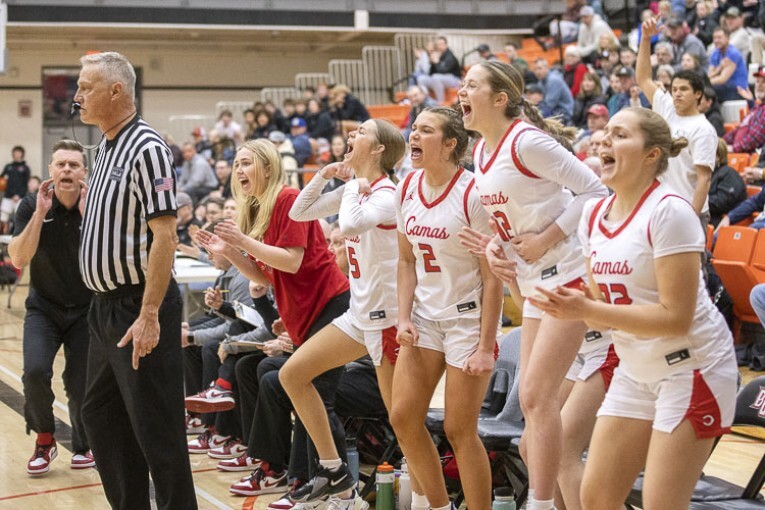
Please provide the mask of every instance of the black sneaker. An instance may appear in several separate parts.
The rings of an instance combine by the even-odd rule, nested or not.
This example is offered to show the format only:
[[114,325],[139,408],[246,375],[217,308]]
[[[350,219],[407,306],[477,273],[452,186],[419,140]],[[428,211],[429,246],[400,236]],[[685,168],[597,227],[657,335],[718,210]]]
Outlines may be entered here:
[[332,495],[340,494],[355,487],[356,483],[353,476],[348,467],[344,462],[337,470],[333,471],[319,465],[313,479],[302,487],[296,490],[291,499],[297,502],[307,502],[317,500],[324,499]]

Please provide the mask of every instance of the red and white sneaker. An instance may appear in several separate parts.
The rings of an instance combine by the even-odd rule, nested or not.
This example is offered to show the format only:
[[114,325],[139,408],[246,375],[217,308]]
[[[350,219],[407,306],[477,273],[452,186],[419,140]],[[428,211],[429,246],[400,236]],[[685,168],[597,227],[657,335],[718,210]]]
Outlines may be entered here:
[[203,433],[206,429],[206,428],[202,421],[198,416],[194,415],[186,415],[186,435],[197,435]]
[[36,476],[47,473],[53,460],[57,457],[57,448],[55,439],[48,445],[40,445],[36,443],[35,450],[27,465],[27,472],[29,475]]
[[200,414],[227,411],[235,408],[235,402],[232,391],[223,389],[217,386],[213,383],[209,388],[195,395],[186,398],[185,403],[186,409],[191,412]]
[[217,448],[214,448],[207,452],[208,456],[215,459],[234,459],[242,456],[247,452],[247,447],[243,445],[241,439],[232,439],[227,440],[223,445]]
[[279,499],[273,502],[268,505],[268,510],[321,510],[325,509],[327,504],[326,500],[317,500],[305,503],[306,502],[301,503],[293,499],[294,492],[305,484],[297,479],[293,484],[289,492]]
[[282,493],[287,486],[287,474],[286,470],[279,473],[258,468],[249,476],[244,478],[230,487],[230,492],[237,495],[246,496],[254,496],[263,494]]
[[73,454],[70,465],[71,469],[83,469],[95,467],[96,465],[93,455],[91,451],[87,451],[87,452],[79,454]]
[[218,463],[217,468],[219,470],[228,472],[249,471],[253,471],[259,468],[261,464],[261,460],[249,457],[245,453],[239,457],[228,460],[224,460]]
[[188,447],[189,453],[196,454],[207,453],[212,449],[222,447],[230,438],[227,436],[222,436],[215,434],[209,429],[198,435],[196,439],[188,442]]

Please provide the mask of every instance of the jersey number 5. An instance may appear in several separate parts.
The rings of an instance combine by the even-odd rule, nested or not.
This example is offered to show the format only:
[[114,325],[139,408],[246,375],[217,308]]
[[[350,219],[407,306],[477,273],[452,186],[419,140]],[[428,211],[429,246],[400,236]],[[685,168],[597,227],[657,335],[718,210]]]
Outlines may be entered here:
[[627,305],[632,303],[632,300],[629,296],[625,285],[613,283],[615,284],[599,284],[598,286],[606,301],[608,303],[619,305]]
[[418,243],[418,246],[423,255],[423,260],[425,271],[429,273],[436,272],[441,272],[441,268],[435,264],[436,258],[430,245],[422,243]]
[[357,279],[361,277],[360,272],[359,265],[358,261],[356,257],[355,250],[352,246],[347,248],[347,253],[350,270],[349,273],[352,277]]

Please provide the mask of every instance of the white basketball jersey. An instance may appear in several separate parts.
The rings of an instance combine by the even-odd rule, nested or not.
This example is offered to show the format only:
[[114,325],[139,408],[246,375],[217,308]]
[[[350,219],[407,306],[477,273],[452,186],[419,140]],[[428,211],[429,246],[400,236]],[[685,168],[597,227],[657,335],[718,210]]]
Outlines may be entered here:
[[[598,180],[596,175],[549,135],[523,121],[517,120],[510,126],[493,153],[486,153],[483,138],[475,145],[473,157],[476,183],[481,202],[498,224],[508,257],[517,261],[518,283],[524,297],[536,294],[533,287],[540,286],[550,288],[572,282],[585,274],[585,265],[575,233],[584,203],[588,198],[607,195],[607,190]],[[553,221],[568,234],[566,238],[547,251],[541,259],[529,265],[517,256],[508,242],[513,236],[528,233],[542,233]]]
[[585,334],[581,345],[578,354],[586,354],[600,349],[611,344],[613,342],[610,328],[603,330],[588,330]]
[[[351,292],[350,309],[358,327],[363,330],[385,329],[397,323],[397,304],[396,281],[398,254],[396,222],[396,186],[388,177],[382,177],[371,183],[372,193],[368,195],[358,195],[357,186],[346,185],[339,213],[341,226],[354,209],[362,211],[373,195],[376,199],[379,194],[389,195],[390,199],[383,202],[376,200],[378,208],[384,203],[389,221],[375,226],[355,235],[346,235],[345,239],[349,268],[349,277]],[[360,205],[360,208],[353,208],[354,203]]]
[[411,244],[416,261],[417,282],[413,310],[428,320],[446,320],[464,317],[480,318],[482,291],[482,280],[478,258],[470,254],[459,242],[458,234],[465,225],[490,235],[488,215],[481,206],[475,188],[473,175],[461,168],[438,195],[425,184],[424,170],[412,172],[397,188],[398,222],[398,231],[405,235]]
[[[616,196],[588,202],[580,224],[579,235],[585,254],[590,260],[590,269],[593,277],[608,302],[618,305],[644,305],[660,303],[654,263],[657,258],[687,252],[703,252],[705,243],[701,230],[697,228],[698,218],[690,204],[665,185],[656,181],[645,193],[629,217],[619,224],[613,224],[604,219]],[[700,368],[718,359],[732,355],[732,339],[724,319],[707,295],[702,273],[699,270],[695,312],[691,328],[685,336],[646,338],[614,329],[612,333],[615,349],[621,361],[620,366],[630,378],[640,382],[655,382],[673,373]]]

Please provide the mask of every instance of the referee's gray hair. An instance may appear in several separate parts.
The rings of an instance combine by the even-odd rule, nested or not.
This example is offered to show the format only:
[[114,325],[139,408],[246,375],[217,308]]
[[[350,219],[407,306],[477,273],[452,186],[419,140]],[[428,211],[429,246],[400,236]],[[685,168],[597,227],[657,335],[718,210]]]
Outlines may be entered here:
[[135,99],[135,90],[136,76],[135,71],[132,65],[124,55],[116,52],[101,52],[101,53],[86,55],[80,58],[80,62],[83,67],[87,65],[94,65],[99,67],[105,79],[112,83],[119,82],[123,84],[125,90],[133,102]]

